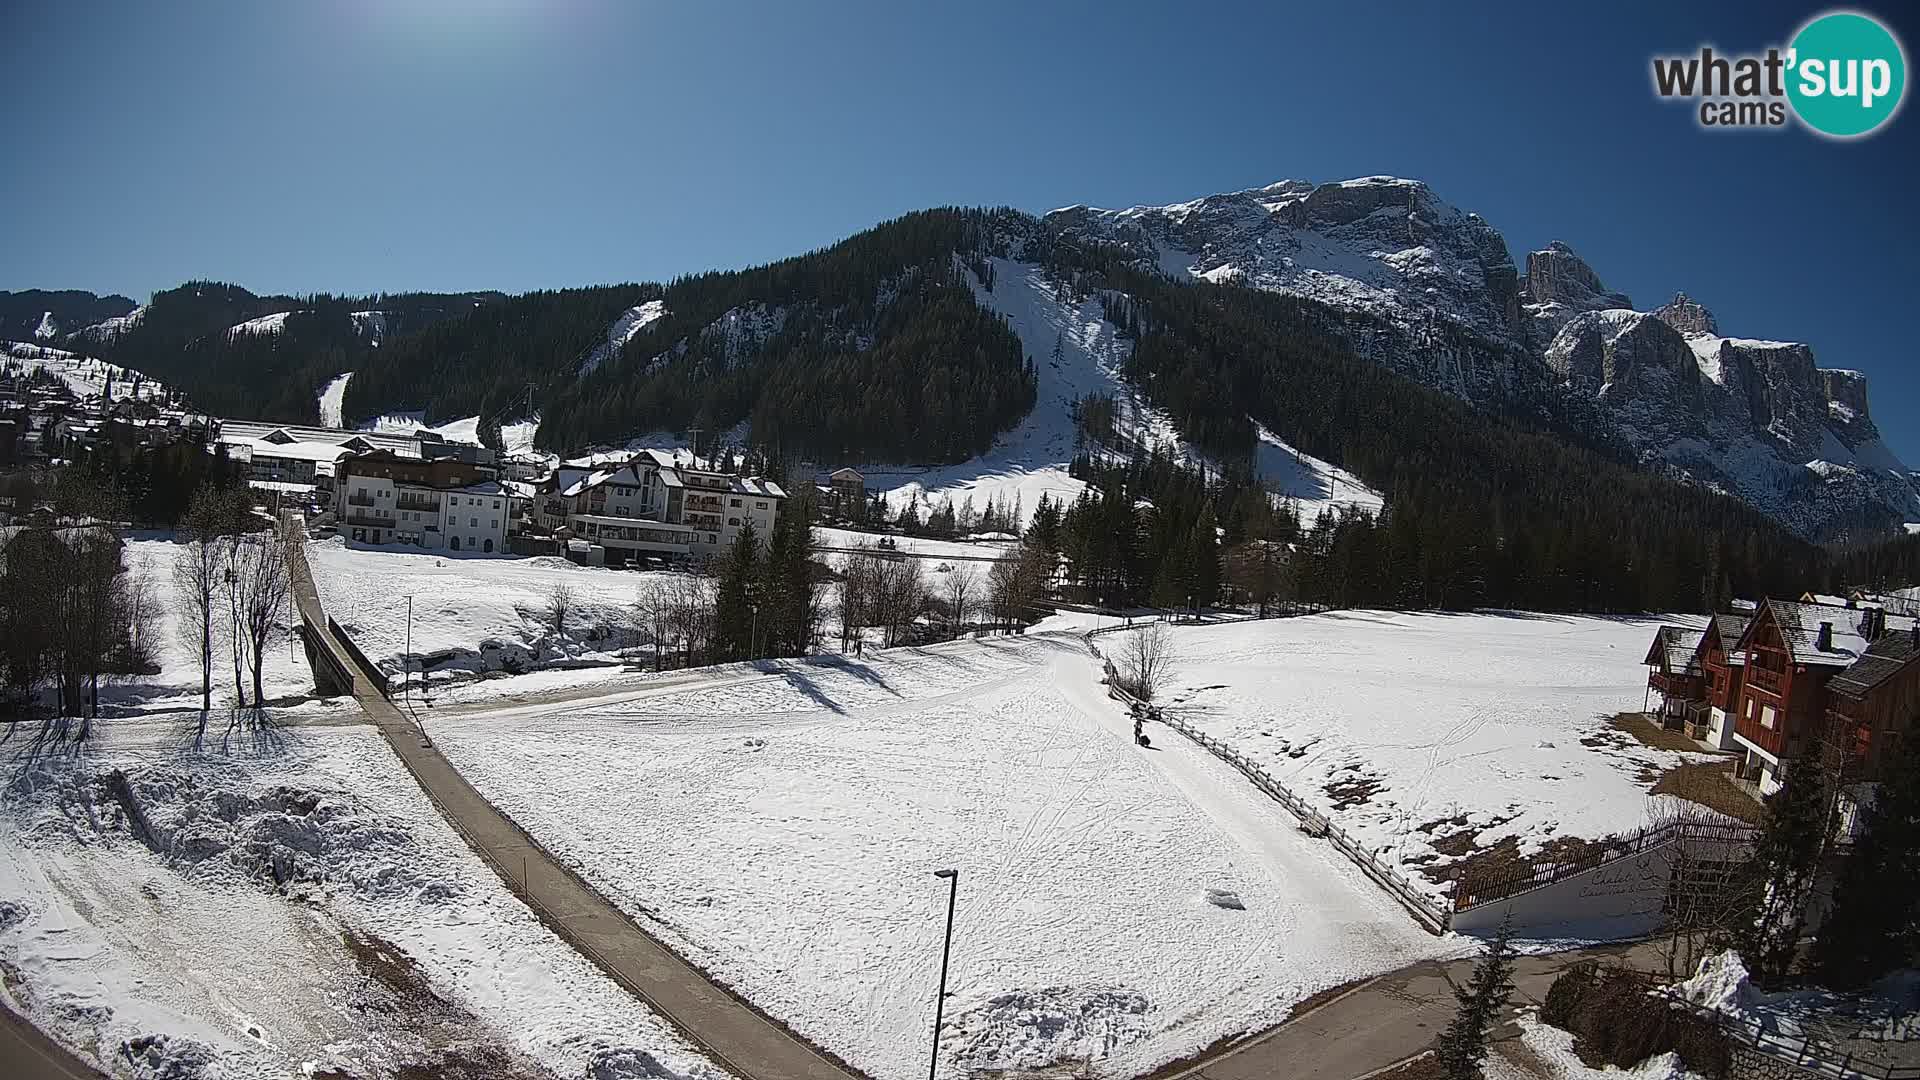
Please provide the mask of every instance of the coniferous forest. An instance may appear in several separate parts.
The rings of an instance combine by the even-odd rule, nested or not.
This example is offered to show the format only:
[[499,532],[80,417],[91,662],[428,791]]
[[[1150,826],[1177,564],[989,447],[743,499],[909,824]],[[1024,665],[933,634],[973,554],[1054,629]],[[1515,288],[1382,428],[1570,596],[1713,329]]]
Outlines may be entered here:
[[[1550,610],[1708,610],[1735,596],[1796,594],[1808,587],[1919,575],[1908,545],[1827,554],[1741,502],[1639,468],[1568,399],[1536,393],[1478,408],[1354,355],[1353,313],[1242,287],[1172,280],[1100,246],[1083,247],[1016,211],[941,209],[907,215],[824,249],[748,270],[706,273],[666,282],[503,294],[261,297],[234,286],[199,281],[155,296],[130,330],[86,350],[163,380],[212,413],[313,422],[318,387],[348,370],[347,423],[395,411],[422,411],[430,424],[479,414],[484,430],[537,413],[541,448],[566,453],[660,432],[736,442],[774,461],[954,463],[981,453],[1034,407],[1037,359],[973,291],[994,288],[991,254],[1039,263],[1076,300],[1096,299],[1132,349],[1126,376],[1208,460],[1176,459],[1116,432],[1111,401],[1081,403],[1086,451],[1072,467],[1091,492],[1074,506],[1048,505],[1042,527],[1078,586],[1106,601],[1189,606],[1270,578],[1252,591],[1314,603],[1449,608],[1496,606]],[[1253,476],[1257,425],[1359,477],[1386,498],[1383,510],[1306,519],[1265,499]],[[626,311],[655,301],[660,314],[623,343],[608,344],[608,330]],[[231,333],[238,322],[289,311],[278,333]]]

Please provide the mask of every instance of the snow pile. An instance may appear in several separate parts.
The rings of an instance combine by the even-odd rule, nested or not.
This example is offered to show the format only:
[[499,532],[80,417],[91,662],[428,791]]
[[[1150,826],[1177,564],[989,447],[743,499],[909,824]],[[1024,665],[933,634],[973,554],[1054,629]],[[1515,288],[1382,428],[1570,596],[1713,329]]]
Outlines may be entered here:
[[1069,986],[1055,986],[1038,990],[1004,992],[976,1004],[961,1003],[952,1014],[951,1027],[943,1033],[942,1045],[958,1062],[982,1068],[1040,1069],[1057,1063],[1108,1059],[1117,1050],[1153,1034],[1149,1018],[1151,1003],[1146,997],[1125,989]]
[[604,341],[595,345],[581,365],[579,374],[585,376],[619,353],[638,333],[667,314],[667,308],[663,300],[652,300],[628,309],[609,327]]
[[[1286,813],[1205,753],[1181,745],[1143,754],[1081,640],[1063,635],[1030,635],[808,660],[730,666],[589,702],[541,702],[476,717],[441,714],[435,740],[485,796],[634,917],[764,1010],[871,1075],[898,1078],[922,1069],[945,928],[947,889],[930,871],[958,869],[945,1074],[1099,1061],[1103,1074],[1134,1075],[1228,1036],[1271,1025],[1312,992],[1447,950],[1323,844],[1303,836]],[[1207,889],[1236,893],[1244,911],[1209,904]]]
[[33,334],[34,338],[41,341],[50,340],[57,336],[59,332],[58,327],[53,318],[51,311],[45,311]]
[[[652,1062],[651,1080],[718,1080],[722,1075],[633,998],[549,933],[442,821],[379,736],[367,728],[284,729],[213,752],[197,752],[171,723],[123,721],[108,725],[86,758],[45,762],[14,783],[0,809],[0,962],[7,966],[9,1003],[82,1055],[139,1075],[178,1077],[340,1075],[584,1075],[623,1076],[618,1061]],[[158,855],[133,838],[106,777],[123,769],[136,801],[157,832]]]
[[[1347,611],[1307,617],[1174,628],[1177,662],[1162,702],[1179,717],[1244,754],[1438,898],[1449,888],[1419,873],[1462,858],[1444,851],[1470,851],[1513,839],[1524,856],[1561,837],[1599,838],[1645,825],[1652,782],[1667,767],[1711,757],[1654,750],[1607,725],[1615,713],[1640,710],[1646,685],[1641,660],[1657,622],[1512,613],[1440,614]],[[1118,635],[1102,642],[1109,652],[1122,646]]]
[[1486,1080],[1705,1080],[1686,1069],[1678,1054],[1671,1052],[1651,1057],[1629,1070],[1609,1066],[1597,1069],[1586,1065],[1574,1051],[1574,1035],[1537,1019],[1537,1010],[1525,1010],[1516,1019],[1521,1029],[1521,1043],[1535,1061],[1545,1068],[1544,1072],[1522,1066],[1509,1059],[1498,1044],[1484,1064],[1483,1071]]
[[1756,1003],[1762,998],[1750,984],[1748,971],[1742,959],[1736,952],[1729,950],[1702,959],[1694,976],[1672,987],[1674,991],[1689,1002],[1719,1012],[1739,1014],[1748,1006]]

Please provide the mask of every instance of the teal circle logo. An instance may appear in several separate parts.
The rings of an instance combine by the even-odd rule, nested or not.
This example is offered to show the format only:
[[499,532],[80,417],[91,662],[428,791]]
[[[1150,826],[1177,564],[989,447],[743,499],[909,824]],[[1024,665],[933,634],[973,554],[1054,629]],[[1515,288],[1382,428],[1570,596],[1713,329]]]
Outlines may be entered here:
[[1833,12],[1815,18],[1800,30],[1789,47],[1787,96],[1796,115],[1814,131],[1841,139],[1869,134],[1893,116],[1902,101],[1905,81],[1905,56],[1900,44],[1890,31],[1873,17],[1851,12]]

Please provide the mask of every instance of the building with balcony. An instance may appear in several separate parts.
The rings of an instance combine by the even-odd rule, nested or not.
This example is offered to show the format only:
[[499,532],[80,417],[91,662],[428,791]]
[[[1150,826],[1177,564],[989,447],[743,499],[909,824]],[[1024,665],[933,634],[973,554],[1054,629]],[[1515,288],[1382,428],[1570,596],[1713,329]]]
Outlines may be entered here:
[[[1740,776],[1757,783],[1760,794],[1771,794],[1780,788],[1786,764],[1836,736],[1828,721],[1850,726],[1847,741],[1873,748],[1910,730],[1915,719],[1911,702],[1902,714],[1898,699],[1906,682],[1883,673],[1891,663],[1910,664],[1897,642],[1882,644],[1886,639],[1914,635],[1915,620],[1889,616],[1880,608],[1853,606],[1852,602],[1818,603],[1772,600],[1761,604],[1736,646],[1744,655],[1744,677],[1734,713],[1733,743],[1743,754]],[[1878,760],[1878,749],[1857,754],[1864,769],[1869,759]]]
[[421,459],[404,457],[390,450],[373,450],[343,459],[336,467],[336,522],[343,535],[357,543],[410,545],[434,550],[486,554],[505,554],[513,507],[509,493],[493,476],[492,467],[456,457]]
[[603,549],[605,562],[617,564],[652,558],[702,557],[724,550],[749,524],[762,538],[771,531],[787,495],[778,484],[762,478],[737,476],[705,467],[689,454],[651,450],[569,459],[536,485],[530,500],[529,522],[535,529],[556,536],[584,540]]

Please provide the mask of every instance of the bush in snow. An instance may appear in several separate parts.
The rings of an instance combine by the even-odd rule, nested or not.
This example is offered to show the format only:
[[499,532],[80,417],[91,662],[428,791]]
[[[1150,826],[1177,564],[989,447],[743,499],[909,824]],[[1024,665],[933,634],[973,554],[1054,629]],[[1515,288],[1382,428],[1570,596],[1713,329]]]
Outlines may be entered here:
[[1708,1077],[1725,1077],[1731,1053],[1725,1036],[1710,1022],[1678,1008],[1650,992],[1646,982],[1633,972],[1601,967],[1588,960],[1566,970],[1553,982],[1539,1015],[1543,1022],[1574,1034],[1574,1050],[1588,1066],[1632,1068],[1654,1056],[1675,1051],[1692,1071]]

